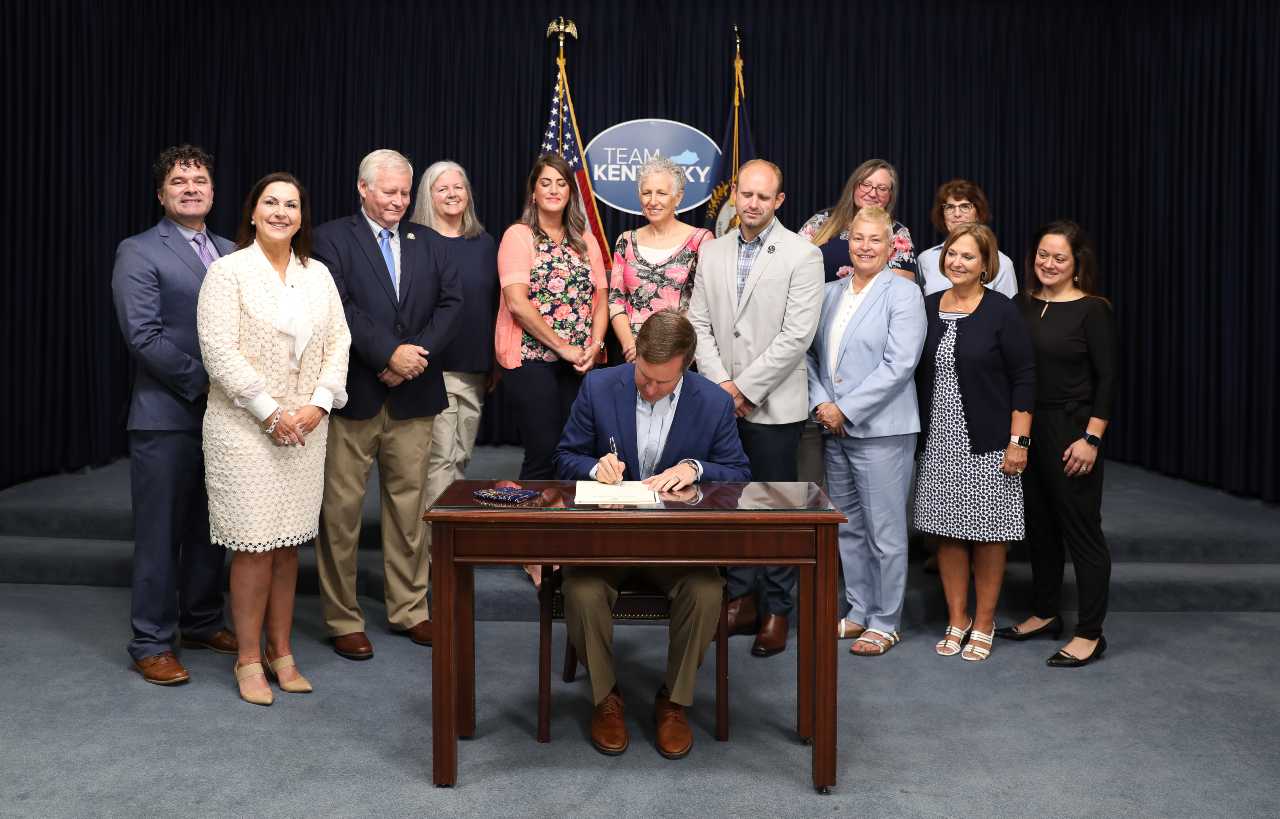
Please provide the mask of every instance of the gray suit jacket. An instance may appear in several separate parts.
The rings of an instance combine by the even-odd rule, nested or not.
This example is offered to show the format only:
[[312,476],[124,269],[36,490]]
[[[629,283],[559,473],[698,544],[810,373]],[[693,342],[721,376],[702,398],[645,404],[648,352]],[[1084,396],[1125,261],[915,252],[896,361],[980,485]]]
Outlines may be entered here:
[[914,375],[925,340],[927,325],[923,298],[917,285],[885,268],[871,286],[845,328],[836,350],[835,378],[831,377],[830,337],[844,291],[851,285],[847,278],[827,283],[820,324],[807,356],[810,408],[833,401],[846,417],[845,432],[853,437],[866,438],[915,433],[921,430]]
[[689,315],[698,337],[696,356],[699,372],[715,383],[732,379],[745,397],[757,406],[745,419],[753,423],[779,424],[803,421],[809,412],[805,355],[815,333],[821,307],[824,274],[820,250],[775,220],[764,248],[759,252],[739,300],[737,293],[737,253],[739,233],[736,229],[701,246]]
[[[204,265],[173,222],[163,217],[155,227],[122,241],[117,249],[112,277],[113,299],[120,327],[136,366],[127,429],[132,430],[200,430],[205,406],[208,378],[202,363],[196,328],[196,304],[205,273]],[[221,257],[236,249],[231,241],[208,232]]]

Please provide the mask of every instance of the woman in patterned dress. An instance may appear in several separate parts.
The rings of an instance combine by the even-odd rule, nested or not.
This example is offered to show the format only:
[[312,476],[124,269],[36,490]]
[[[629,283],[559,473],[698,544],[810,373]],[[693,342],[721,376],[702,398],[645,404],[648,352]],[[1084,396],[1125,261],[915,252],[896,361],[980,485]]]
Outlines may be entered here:
[[[307,192],[291,174],[273,173],[258,181],[247,197],[237,238],[239,250],[213,262],[205,277],[198,300],[197,323],[203,360],[211,381],[203,432],[212,541],[232,551],[230,579],[232,621],[240,645],[234,672],[242,699],[268,706],[274,700],[265,674],[274,675],[283,691],[303,693],[313,690],[293,661],[290,644],[298,561],[297,546],[316,538],[322,496],[329,410],[344,406],[350,337],[338,292],[325,265],[310,257],[311,222]],[[261,643],[265,629],[267,670],[263,668]]]
[[[961,654],[964,660],[981,661],[990,656],[996,606],[1004,572],[1007,541],[1025,537],[1021,475],[1026,465],[1034,401],[1034,361],[1030,337],[1017,307],[1009,299],[984,287],[998,269],[999,259],[994,234],[983,224],[957,226],[943,245],[942,268],[953,286],[925,298],[928,332],[917,376],[923,443],[917,477],[913,525],[937,543],[938,564],[948,608],[949,625],[934,650],[943,657]],[[968,614],[968,589],[971,567],[976,599],[974,616]]]
[[[555,478],[552,458],[583,377],[603,354],[603,340],[607,325],[607,284],[601,250],[586,227],[586,220],[569,165],[558,155],[545,154],[538,159],[528,177],[525,210],[520,220],[505,231],[498,250],[498,273],[502,291],[495,331],[495,351],[498,364],[503,368],[506,392],[515,408],[524,455],[519,478],[523,480],[549,480]],[[542,580],[537,566],[525,567],[536,585]]]
[[635,358],[635,337],[644,321],[652,314],[664,309],[675,309],[685,314],[693,288],[698,249],[703,242],[714,237],[709,230],[693,227],[677,220],[677,210],[683,196],[685,177],[683,170],[671,160],[659,157],[650,160],[640,167],[637,179],[639,196],[648,225],[622,233],[615,243],[609,298],[610,323],[621,345],[626,362]]
[[[837,204],[814,215],[801,227],[799,234],[819,246],[823,253],[825,277],[828,282],[845,277],[851,272],[847,249],[848,233],[847,226],[859,209],[873,207],[880,208],[892,215],[898,197],[899,177],[893,165],[882,159],[870,159],[858,166],[848,178]],[[918,270],[910,231],[901,222],[893,221],[892,246],[888,267],[909,280],[916,281]]]

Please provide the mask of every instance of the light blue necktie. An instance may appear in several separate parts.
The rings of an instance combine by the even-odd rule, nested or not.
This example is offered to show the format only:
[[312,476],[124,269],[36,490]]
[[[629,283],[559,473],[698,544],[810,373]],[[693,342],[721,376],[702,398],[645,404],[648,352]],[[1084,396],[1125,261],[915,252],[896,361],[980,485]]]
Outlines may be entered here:
[[384,228],[379,232],[379,245],[390,275],[393,286],[397,296],[399,296],[398,281],[395,263],[390,241],[391,231]]

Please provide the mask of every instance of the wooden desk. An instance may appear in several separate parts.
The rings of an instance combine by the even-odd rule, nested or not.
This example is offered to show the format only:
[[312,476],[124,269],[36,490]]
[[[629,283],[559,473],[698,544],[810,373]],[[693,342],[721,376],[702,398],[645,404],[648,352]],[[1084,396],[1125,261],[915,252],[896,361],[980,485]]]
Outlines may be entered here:
[[474,565],[500,564],[636,564],[793,565],[799,569],[798,620],[798,735],[813,746],[812,778],[815,789],[826,794],[835,783],[836,755],[837,641],[836,637],[837,525],[845,520],[817,486],[803,483],[705,483],[696,502],[667,501],[656,506],[613,509],[574,505],[574,482],[524,481],[522,487],[541,490],[540,498],[521,508],[482,505],[472,497],[475,489],[516,485],[509,481],[457,481],[446,490],[423,517],[433,527],[432,556],[433,651],[432,655],[433,779],[437,786],[452,786],[457,780],[457,739],[475,734]]

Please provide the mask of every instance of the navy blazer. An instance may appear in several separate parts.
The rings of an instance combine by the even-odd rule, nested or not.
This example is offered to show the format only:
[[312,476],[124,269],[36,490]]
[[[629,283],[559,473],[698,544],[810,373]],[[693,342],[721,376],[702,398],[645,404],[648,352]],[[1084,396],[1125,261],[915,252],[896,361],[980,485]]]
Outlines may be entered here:
[[[120,328],[136,366],[127,425],[128,430],[201,430],[209,380],[203,364],[196,328],[196,307],[206,268],[176,225],[166,217],[148,230],[123,240],[117,248],[112,276],[112,294]],[[208,232],[221,257],[236,250],[232,241]]]
[[[638,480],[640,473],[636,426],[637,391],[634,364],[630,363],[609,368],[593,370],[584,379],[553,457],[558,478],[564,480],[587,480],[591,469],[604,454],[610,452],[610,436],[615,439],[619,457],[626,465],[623,479]],[[667,440],[655,468],[655,475],[685,459],[695,459],[702,464],[704,481],[751,481],[750,466],[738,434],[732,399],[724,390],[696,372],[686,372]]]
[[[402,419],[435,415],[447,406],[442,369],[432,354],[442,352],[458,331],[463,304],[460,274],[441,246],[441,237],[429,228],[403,220],[398,226],[401,255],[400,295],[398,300],[380,248],[362,210],[353,215],[320,225],[314,232],[313,255],[328,267],[341,298],[352,339],[347,382],[348,403],[335,414],[358,420],[373,418],[386,403],[391,418]],[[428,366],[422,375],[390,389],[377,378],[400,344],[416,344],[428,350]]]
[[[1035,366],[1031,337],[1016,305],[998,291],[985,290],[984,295],[972,314],[957,322],[955,355],[958,386],[961,394],[972,455],[1005,449],[1009,444],[1011,411],[1033,411],[1035,395]],[[936,372],[936,352],[946,328],[938,313],[943,290],[924,297],[928,328],[922,356],[916,374],[922,429],[918,447],[922,452],[928,437]]]

